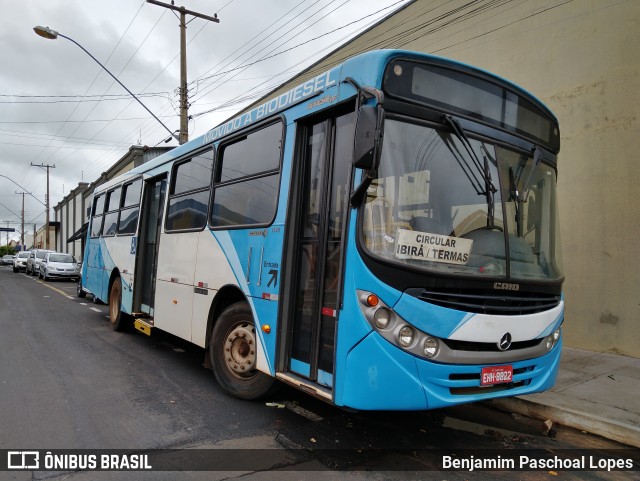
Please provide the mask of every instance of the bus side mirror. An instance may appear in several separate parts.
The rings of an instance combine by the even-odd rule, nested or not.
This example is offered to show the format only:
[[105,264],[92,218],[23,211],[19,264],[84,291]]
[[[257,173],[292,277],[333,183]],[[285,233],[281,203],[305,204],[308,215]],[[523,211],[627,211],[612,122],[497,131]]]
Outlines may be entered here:
[[375,158],[378,143],[380,114],[378,106],[370,106],[364,105],[359,108],[354,139],[353,162],[354,167],[370,170],[374,168],[376,163]]

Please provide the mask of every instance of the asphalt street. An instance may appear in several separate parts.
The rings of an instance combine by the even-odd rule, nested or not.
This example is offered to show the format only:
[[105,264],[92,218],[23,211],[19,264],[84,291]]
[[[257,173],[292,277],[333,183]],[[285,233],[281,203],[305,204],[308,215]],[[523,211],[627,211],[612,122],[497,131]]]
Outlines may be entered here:
[[[229,470],[206,473],[206,479],[433,479],[540,479],[541,472],[489,472],[450,471],[435,475],[432,450],[465,449],[478,454],[510,449],[539,449],[546,450],[583,449],[602,450],[620,448],[615,443],[561,426],[545,427],[540,422],[474,404],[429,412],[350,412],[333,407],[303,393],[285,387],[270,399],[250,402],[229,397],[218,386],[211,371],[203,367],[204,351],[169,335],[146,336],[137,332],[120,333],[110,330],[106,306],[92,303],[90,294],[85,300],[75,297],[75,283],[63,281],[45,282],[2,266],[0,276],[0,450],[35,449],[88,449],[177,450],[192,448],[208,451],[213,459],[233,458]],[[203,479],[205,472],[156,472],[148,473],[86,472],[70,470],[57,473],[40,471],[0,472],[0,479]],[[562,472],[562,479],[632,479],[629,472],[566,472]]]

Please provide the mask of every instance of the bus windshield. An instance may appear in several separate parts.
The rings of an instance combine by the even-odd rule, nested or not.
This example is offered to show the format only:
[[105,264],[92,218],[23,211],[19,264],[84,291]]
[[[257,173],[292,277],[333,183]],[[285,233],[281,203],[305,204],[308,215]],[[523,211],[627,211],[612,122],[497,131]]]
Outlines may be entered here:
[[[362,224],[365,249],[375,256],[417,269],[436,271],[443,274],[500,277],[527,280],[556,280],[562,277],[558,224],[555,169],[541,162],[534,162],[533,155],[527,156],[487,142],[470,139],[470,145],[478,158],[483,160],[483,171],[475,169],[461,140],[448,130],[440,130],[404,121],[387,118],[385,128],[381,159],[377,175],[369,187],[363,209],[364,217]],[[486,196],[487,178],[491,178],[497,192],[490,196]]]

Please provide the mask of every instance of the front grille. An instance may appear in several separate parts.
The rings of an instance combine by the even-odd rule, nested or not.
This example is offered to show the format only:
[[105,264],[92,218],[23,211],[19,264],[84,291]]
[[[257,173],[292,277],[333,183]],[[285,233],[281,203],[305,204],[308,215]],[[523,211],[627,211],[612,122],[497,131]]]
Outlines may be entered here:
[[441,339],[450,349],[463,351],[486,352],[506,352],[533,347],[539,344],[544,339],[536,339],[524,341],[514,342],[511,345],[508,350],[502,351],[498,348],[497,343],[476,342],[447,339]]
[[454,388],[449,389],[451,395],[467,395],[486,394],[510,390],[529,385],[530,380],[525,380],[517,382],[506,384],[501,384],[489,386],[478,386]]
[[422,300],[443,307],[468,312],[498,315],[518,315],[538,313],[554,308],[560,304],[560,295],[543,294],[524,292],[498,292],[477,289],[473,290],[450,289],[446,288],[432,289],[410,289],[406,292]]

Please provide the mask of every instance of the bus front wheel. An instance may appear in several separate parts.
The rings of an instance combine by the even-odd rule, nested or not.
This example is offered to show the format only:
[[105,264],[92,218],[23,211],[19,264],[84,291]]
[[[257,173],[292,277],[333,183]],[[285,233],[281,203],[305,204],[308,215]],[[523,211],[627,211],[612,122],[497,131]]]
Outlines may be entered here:
[[275,379],[268,375],[256,369],[257,353],[257,336],[252,314],[248,305],[242,301],[231,305],[225,309],[216,322],[212,331],[209,347],[209,354],[215,377],[222,388],[227,392],[237,398],[250,400],[260,398],[272,393],[275,386]]

